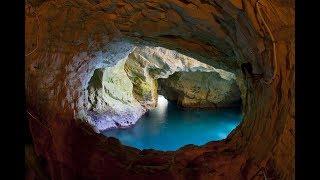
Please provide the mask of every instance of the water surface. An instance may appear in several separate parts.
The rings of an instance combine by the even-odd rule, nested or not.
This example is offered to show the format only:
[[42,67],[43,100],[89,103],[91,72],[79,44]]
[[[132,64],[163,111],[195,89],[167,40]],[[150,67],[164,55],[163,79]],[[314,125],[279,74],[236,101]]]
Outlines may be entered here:
[[215,141],[225,139],[227,136],[242,120],[241,111],[239,108],[214,110],[196,109],[183,109],[179,107],[174,103],[167,101],[163,96],[159,96],[158,103],[158,108],[151,110],[142,117],[140,119],[134,126],[126,129],[117,129],[107,130],[103,132],[104,135],[114,137],[120,140],[123,144],[141,149],[153,149],[166,151],[171,150],[176,150],[183,146],[188,144],[201,145],[205,144],[210,141]]

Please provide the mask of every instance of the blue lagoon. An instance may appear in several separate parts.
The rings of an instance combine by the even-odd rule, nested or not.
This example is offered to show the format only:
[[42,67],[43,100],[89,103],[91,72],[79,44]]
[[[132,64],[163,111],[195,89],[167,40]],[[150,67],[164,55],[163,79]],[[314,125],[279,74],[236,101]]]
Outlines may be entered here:
[[120,140],[122,144],[134,147],[140,149],[153,149],[165,151],[169,151],[176,150],[188,144],[203,145],[211,141],[215,141],[225,139],[231,131],[237,127],[242,120],[241,109],[237,108],[211,109],[189,109],[178,107],[175,103],[167,101],[164,97],[159,95],[157,108],[150,110],[143,116],[140,119],[136,124],[129,128],[125,129],[113,129],[104,131],[103,134],[109,137],[114,137]]

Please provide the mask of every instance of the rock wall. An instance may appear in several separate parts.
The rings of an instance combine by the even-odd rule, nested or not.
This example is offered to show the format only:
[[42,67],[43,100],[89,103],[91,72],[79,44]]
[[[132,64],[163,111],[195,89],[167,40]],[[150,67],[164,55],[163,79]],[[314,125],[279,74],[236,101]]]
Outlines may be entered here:
[[[52,179],[217,179],[294,179],[294,154],[295,114],[294,110],[295,62],[295,49],[294,30],[295,6],[293,0],[192,0],[188,1],[172,0],[135,1],[121,0],[117,1],[49,0],[34,4],[26,3],[25,38],[26,90],[28,118],[36,155],[43,159],[44,174]],[[225,141],[210,143],[200,147],[187,146],[176,152],[142,151],[121,145],[111,137],[107,139],[92,131],[82,119],[88,119],[83,111],[88,98],[87,89],[91,77],[96,69],[113,66],[132,52],[132,46],[129,42],[160,46],[178,51],[217,68],[235,73],[242,93],[244,121]],[[255,78],[241,73],[241,65],[245,62],[251,63],[254,73],[262,75]]]
[[[230,97],[235,95],[239,100],[240,96],[239,88],[235,85],[235,74],[217,69],[174,51],[159,47],[150,47],[144,46],[142,47],[137,47],[125,58],[121,60],[114,66],[96,69],[93,74],[88,84],[87,91],[88,100],[84,110],[89,121],[97,131],[113,128],[124,128],[132,125],[149,109],[155,108],[157,104],[158,94],[158,87],[157,78],[166,78],[175,72],[183,71],[184,72],[208,72],[209,76],[203,77],[197,76],[193,81],[193,86],[199,86],[201,91],[190,93],[188,97],[198,97],[198,107],[216,107],[216,104],[222,107],[232,103],[232,99],[223,100],[227,98],[226,93],[233,93]],[[187,83],[193,78],[185,79],[181,78],[179,81],[181,85]],[[181,95],[185,95],[184,90],[191,87],[181,86]],[[196,107],[196,105],[184,103],[183,105],[190,107]],[[204,93],[208,94],[208,99],[202,97]],[[194,84],[198,80],[205,82]],[[222,92],[226,95],[217,95]],[[213,93],[206,93],[211,90]],[[213,86],[214,83],[218,86]],[[233,84],[236,86],[229,86]],[[206,84],[210,84],[208,87]],[[236,93],[230,91],[235,91]]]
[[[125,67],[127,74],[131,80],[134,86],[134,95],[137,100],[147,109],[154,108],[157,103],[157,96],[158,84],[156,80],[160,78],[166,79],[171,75],[176,72],[209,72],[215,76],[215,82],[228,80],[229,81],[235,82],[235,76],[233,73],[218,69],[208,65],[200,62],[195,59],[179,53],[173,50],[158,47],[138,46],[128,57]],[[219,86],[220,87],[215,89],[218,90],[225,87]],[[209,81],[214,79],[206,79],[205,82]],[[236,85],[234,88],[239,89]],[[220,103],[217,99],[216,103]],[[224,78],[219,78],[221,76]]]
[[135,123],[141,116],[145,111],[145,110],[140,104],[133,96],[133,86],[124,69],[124,65],[127,59],[123,59],[125,60],[120,61],[114,66],[100,69],[96,69],[89,83],[88,88],[89,105],[88,106],[88,113],[94,123],[95,127],[99,130],[103,130],[111,128],[121,127],[122,128],[127,127]]
[[183,107],[208,108],[222,108],[236,106],[240,106],[241,104],[240,91],[236,83],[235,79],[223,79],[218,73],[214,72],[191,72],[187,73],[183,72],[173,73],[168,79],[158,79],[159,85],[159,93],[164,96],[173,101],[177,101],[177,103]]

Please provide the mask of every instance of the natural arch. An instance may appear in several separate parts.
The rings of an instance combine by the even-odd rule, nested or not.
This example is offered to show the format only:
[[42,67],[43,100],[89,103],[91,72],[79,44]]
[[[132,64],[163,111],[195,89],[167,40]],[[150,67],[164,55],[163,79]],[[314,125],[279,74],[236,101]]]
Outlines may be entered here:
[[[214,0],[210,1],[183,1],[177,0],[155,1],[87,1],[83,0],[73,1],[62,0],[38,2],[30,1],[26,5],[26,91],[30,130],[33,137],[35,153],[47,161],[46,171],[53,179],[88,178],[122,178],[126,177],[141,178],[147,177],[164,178],[234,179],[240,177],[245,179],[269,177],[275,177],[283,179],[291,179],[294,171],[294,56],[294,2],[289,0],[231,1]],[[201,147],[186,147],[176,152],[141,151],[123,146],[111,138],[106,139],[90,130],[80,119],[86,116],[83,110],[85,90],[95,69],[111,66],[121,59],[126,58],[132,49],[131,43],[161,46],[178,51],[215,67],[233,72],[243,80],[240,89],[248,89],[243,93],[244,121],[240,127],[225,140],[220,142],[213,142]],[[244,77],[240,67],[244,62],[249,62],[253,68],[253,73],[263,74],[262,79]]]

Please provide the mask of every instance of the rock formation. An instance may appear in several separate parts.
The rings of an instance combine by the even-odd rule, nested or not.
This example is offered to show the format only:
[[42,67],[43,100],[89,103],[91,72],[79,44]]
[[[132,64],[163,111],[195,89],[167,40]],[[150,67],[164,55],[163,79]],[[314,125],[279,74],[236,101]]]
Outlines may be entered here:
[[[294,110],[295,62],[295,47],[294,32],[295,6],[293,0],[163,0],[143,1],[121,0],[114,1],[72,0],[45,0],[41,1],[27,1],[25,8],[25,66],[26,100],[28,119],[35,154],[41,159],[41,164],[44,176],[53,179],[267,179],[294,179],[294,158],[295,114]],[[134,50],[133,43],[137,45],[159,46],[175,50],[216,68],[234,73],[241,92],[244,119],[241,125],[229,135],[227,139],[220,142],[211,142],[203,146],[186,146],[175,152],[164,152],[148,150],[142,151],[122,145],[114,138],[106,138],[92,130],[86,110],[89,104],[88,85],[96,69],[111,67],[127,57]],[[254,77],[242,74],[241,67],[242,63],[250,63],[254,73],[262,76]],[[28,173],[28,178],[41,179],[36,173]]]
[[[166,78],[175,72],[203,72],[207,72],[208,76],[200,78],[203,82],[196,85],[202,90],[198,92],[193,92],[192,97],[197,96],[201,102],[198,106],[206,107],[227,106],[234,100],[238,100],[240,97],[239,87],[235,84],[235,75],[232,73],[217,69],[174,51],[159,47],[137,47],[125,58],[120,61],[115,65],[111,67],[101,68],[95,70],[88,84],[87,92],[88,100],[85,106],[86,120],[98,131],[113,128],[124,128],[129,126],[135,124],[138,119],[149,109],[155,108],[157,104],[158,94],[157,78]],[[179,84],[185,84],[189,82],[192,78],[180,79]],[[193,104],[184,103],[183,105],[187,107],[197,107]],[[182,92],[189,86],[180,86]],[[228,93],[232,93],[233,99],[226,95]],[[207,99],[203,98],[204,93],[209,95]],[[174,84],[178,82],[173,82],[171,77],[170,84]],[[224,95],[218,95],[221,91],[226,94]],[[198,77],[193,82],[199,81]],[[172,97],[171,100],[177,100]],[[165,93],[163,88],[163,95]],[[208,87],[206,84],[210,84]],[[206,92],[213,91],[210,93]]]
[[169,100],[176,101],[183,107],[211,108],[238,106],[240,105],[240,92],[238,87],[234,79],[223,79],[218,73],[214,72],[193,72],[187,73],[183,72],[179,72],[172,75],[167,79],[158,79],[160,89],[160,93],[169,99]]
[[[126,64],[126,71],[129,77],[132,81],[134,86],[134,95],[139,102],[145,107],[149,109],[155,107],[157,98],[157,90],[158,84],[156,80],[160,78],[165,79],[171,75],[176,72],[208,72],[208,74],[211,74],[210,78],[205,80],[206,84],[209,81],[215,81],[213,83],[221,83],[217,81],[230,81],[229,83],[235,83],[235,75],[229,72],[221,70],[200,62],[195,59],[179,53],[175,51],[159,47],[151,47],[146,46],[142,47],[137,47],[128,57]],[[215,90],[220,90],[223,88],[227,88],[229,87],[216,86]],[[238,86],[232,86],[236,92],[239,89]],[[219,103],[221,100],[214,100],[215,103]],[[206,85],[204,84],[199,84],[200,87]],[[239,93],[236,95],[238,99],[240,95]],[[171,98],[172,101],[177,99]],[[181,79],[180,81],[185,81]]]
[[145,111],[137,100],[133,96],[133,87],[130,80],[127,76],[124,70],[125,59],[124,59],[114,66],[95,70],[94,74],[91,79],[89,83],[88,97],[89,97],[88,113],[94,126],[99,130],[104,130],[109,128],[120,127],[127,127],[135,123],[139,118]]

